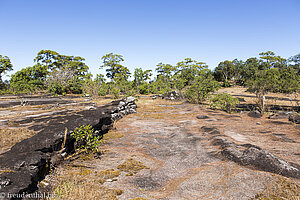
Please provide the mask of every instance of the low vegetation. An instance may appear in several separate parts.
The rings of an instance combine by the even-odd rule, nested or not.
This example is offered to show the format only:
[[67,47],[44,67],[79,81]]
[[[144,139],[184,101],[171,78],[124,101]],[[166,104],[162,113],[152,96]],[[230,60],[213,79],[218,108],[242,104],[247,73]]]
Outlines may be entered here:
[[236,106],[239,102],[238,98],[235,98],[230,95],[231,94],[223,93],[219,93],[221,94],[217,94],[212,98],[210,100],[210,107],[213,109],[220,109],[226,111],[226,112],[231,113],[232,111]]
[[[119,189],[111,189],[102,185],[107,181],[116,181],[120,174],[120,170],[111,169],[99,170],[96,168],[85,164],[80,160],[74,160],[58,170],[53,175],[52,188],[53,198],[49,199],[61,199],[65,200],[72,199],[90,199],[113,200],[118,200],[117,196],[122,195],[123,191]],[[40,187],[44,187],[42,184]],[[44,180],[43,182],[48,180]]]
[[86,153],[91,152],[97,152],[98,148],[96,148],[100,145],[101,141],[100,136],[98,136],[95,134],[93,129],[91,125],[83,125],[78,128],[75,129],[71,135],[75,140],[75,145],[77,150],[79,151],[81,150]]
[[252,200],[256,200],[254,199],[260,200],[296,200],[300,199],[300,186],[297,184],[291,181],[284,178],[280,178],[273,184],[267,185],[264,191],[256,195],[255,198],[252,198]]
[[124,163],[119,165],[117,168],[118,169],[121,171],[127,172],[127,176],[131,176],[137,173],[141,170],[143,169],[147,169],[149,168],[142,163],[142,162],[134,160],[135,159],[129,158],[131,159],[127,159]]

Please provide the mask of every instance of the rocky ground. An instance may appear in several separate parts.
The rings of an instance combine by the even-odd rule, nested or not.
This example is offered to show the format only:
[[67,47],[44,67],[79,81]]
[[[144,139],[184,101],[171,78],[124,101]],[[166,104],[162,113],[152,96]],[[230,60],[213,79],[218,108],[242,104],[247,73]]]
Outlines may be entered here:
[[[100,99],[93,99],[89,97],[73,96],[59,97],[43,96],[1,96],[0,99],[0,154],[5,152],[10,149],[13,145],[27,138],[31,137],[41,130],[46,129],[49,123],[57,118],[61,118],[72,115],[75,112],[92,109],[95,106],[100,106],[108,103],[112,101],[112,99],[98,98]],[[61,119],[58,123],[64,123]]]
[[62,199],[167,199],[179,200],[184,199],[247,199],[254,198],[256,194],[272,195],[272,187],[276,184],[279,188],[275,192],[283,191],[285,197],[299,198],[299,178],[288,178],[269,172],[263,168],[251,165],[242,165],[238,162],[234,162],[222,154],[223,146],[215,143],[215,138],[208,128],[213,128],[227,143],[234,144],[237,149],[248,143],[261,147],[277,159],[282,159],[287,163],[297,167],[300,163],[299,130],[296,125],[290,122],[287,117],[283,118],[268,119],[267,117],[257,118],[250,117],[247,112],[230,114],[220,111],[212,110],[204,106],[187,104],[182,102],[172,102],[159,99],[143,98],[139,100],[137,113],[127,116],[116,123],[114,128],[104,138],[106,142],[100,148],[103,153],[99,158],[84,155],[74,158],[70,158],[42,182],[40,186],[41,192],[44,188]]

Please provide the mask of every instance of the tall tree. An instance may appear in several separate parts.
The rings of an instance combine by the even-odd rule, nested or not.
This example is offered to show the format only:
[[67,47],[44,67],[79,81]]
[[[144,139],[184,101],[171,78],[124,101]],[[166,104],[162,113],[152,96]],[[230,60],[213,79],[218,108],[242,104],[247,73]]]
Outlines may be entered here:
[[115,54],[111,53],[105,55],[101,58],[103,61],[103,65],[100,66],[100,69],[104,68],[108,68],[106,70],[107,74],[105,75],[113,81],[116,81],[122,79],[123,79],[127,80],[130,75],[129,69],[126,67],[120,64],[124,60],[122,55]]
[[134,84],[137,88],[142,84],[146,82],[148,80],[149,80],[152,75],[152,70],[145,70],[144,72],[142,68],[136,68],[134,72],[134,81],[133,79]]
[[7,71],[11,71],[13,68],[13,67],[9,58],[10,57],[0,55],[0,82],[2,85],[2,78],[3,74],[7,72]]
[[233,79],[236,73],[236,71],[234,63],[231,61],[225,60],[227,61],[220,62],[216,68],[215,67],[215,72],[216,76],[214,77],[216,77],[218,81],[222,81],[227,82]]
[[199,62],[190,58],[185,58],[184,61],[178,62],[176,66],[176,75],[184,81],[184,84],[185,86],[190,85],[193,83],[196,77],[202,69],[204,69],[208,67],[204,62]]
[[261,67],[267,68],[268,69],[276,67],[279,68],[284,66],[285,64],[286,66],[286,59],[283,58],[279,56],[276,56],[274,52],[270,51],[266,51],[268,52],[263,52],[259,53],[260,57],[261,65]]

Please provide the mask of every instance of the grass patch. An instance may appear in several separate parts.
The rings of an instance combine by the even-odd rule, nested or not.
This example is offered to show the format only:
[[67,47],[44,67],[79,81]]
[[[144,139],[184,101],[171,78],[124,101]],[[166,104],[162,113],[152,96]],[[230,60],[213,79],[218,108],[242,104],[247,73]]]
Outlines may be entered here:
[[7,173],[14,172],[14,170],[6,169],[0,169],[0,174]]
[[113,130],[109,130],[109,132],[103,135],[103,140],[105,141],[113,139],[122,138],[124,135],[115,129],[111,129]]
[[81,164],[74,164],[66,167],[61,171],[59,171],[55,178],[55,182],[53,186],[53,194],[56,196],[50,199],[68,200],[69,199],[88,199],[111,200],[116,200],[117,196],[121,195],[124,191],[117,189],[111,189],[101,186],[105,181],[109,179],[114,179],[120,175],[120,171],[112,169],[102,170],[104,171],[98,171]]
[[82,182],[74,180],[68,180],[61,182],[59,186],[55,188],[53,192],[55,197],[51,199],[67,200],[72,199],[90,199],[109,200],[118,200],[117,196],[121,195],[124,191],[117,189],[111,189],[101,186],[97,184],[89,184],[86,182]]
[[1,137],[0,144],[0,151],[2,151],[11,147],[15,144],[23,140],[31,137],[37,133],[33,131],[26,128],[17,128],[9,129],[5,128],[7,129],[0,129],[0,139]]
[[100,177],[101,177],[106,180],[107,179],[112,179],[118,177],[120,175],[120,171],[119,170],[115,171],[114,169],[106,169],[108,170],[104,170],[100,172],[95,172],[96,175]]
[[150,169],[142,163],[142,162],[134,160],[135,159],[129,158],[131,159],[127,159],[123,164],[118,165],[117,169],[119,169],[121,171],[127,172],[126,176],[131,176],[139,172],[140,170],[145,169]]
[[284,178],[281,178],[273,184],[271,185],[267,185],[263,192],[257,194],[252,200],[258,199],[259,200],[299,200],[300,198],[300,186]]

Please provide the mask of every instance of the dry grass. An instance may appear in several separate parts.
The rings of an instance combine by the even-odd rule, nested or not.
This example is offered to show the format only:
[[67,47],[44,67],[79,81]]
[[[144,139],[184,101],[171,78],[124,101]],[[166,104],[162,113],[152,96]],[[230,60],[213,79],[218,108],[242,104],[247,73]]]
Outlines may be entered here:
[[144,198],[139,197],[135,198],[129,200],[149,200]]
[[108,133],[104,134],[103,139],[104,142],[112,139],[123,138],[121,137],[125,136],[116,129],[110,129]]
[[[138,115],[140,119],[163,119],[167,117],[165,116],[172,116],[172,114],[168,112],[164,112],[167,111],[172,111],[172,109],[177,109],[171,106],[178,105],[184,104],[182,103],[184,102],[176,101],[169,101],[161,99],[151,100],[153,99],[147,98],[142,98],[144,99],[140,99],[137,103],[138,108],[137,109],[137,113],[134,115]],[[176,116],[178,115],[177,113]]]
[[274,184],[268,185],[266,187],[264,191],[256,195],[253,199],[264,200],[300,200],[300,186],[294,182],[290,180],[283,178],[279,178]]
[[26,128],[14,128],[10,129],[6,128],[4,129],[0,129],[0,152],[8,149],[14,145],[15,144],[23,140],[31,137],[37,133],[33,131]]
[[142,163],[142,162],[134,160],[135,159],[129,158],[131,159],[127,159],[123,164],[118,165],[117,169],[119,169],[121,171],[127,172],[126,176],[131,176],[139,172],[140,170],[145,169],[150,169]]
[[78,165],[73,165],[65,167],[56,175],[55,180],[53,193],[55,197],[51,199],[67,200],[72,199],[88,199],[111,200],[116,200],[118,195],[122,195],[123,191],[118,189],[109,189],[101,185],[108,179],[116,180],[115,178],[119,176],[120,172],[113,169],[109,169],[101,171],[98,171],[92,168],[89,168],[81,164],[76,164]]
[[6,169],[0,169],[0,174],[7,173],[14,172],[14,170]]

